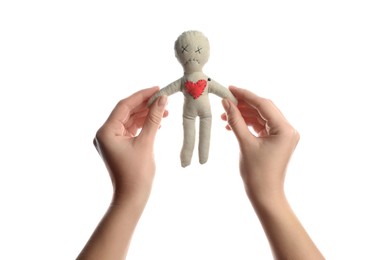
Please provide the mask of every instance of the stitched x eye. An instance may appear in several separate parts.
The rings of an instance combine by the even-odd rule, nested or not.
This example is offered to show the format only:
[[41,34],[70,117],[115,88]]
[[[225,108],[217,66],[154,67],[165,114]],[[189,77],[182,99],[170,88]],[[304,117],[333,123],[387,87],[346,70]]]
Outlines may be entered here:
[[194,52],[197,53],[201,54],[201,50],[204,48],[198,47],[197,46],[197,50]]
[[181,50],[182,53],[187,52],[188,52],[187,47],[188,49],[188,44],[185,46],[180,47],[182,48],[182,52]]

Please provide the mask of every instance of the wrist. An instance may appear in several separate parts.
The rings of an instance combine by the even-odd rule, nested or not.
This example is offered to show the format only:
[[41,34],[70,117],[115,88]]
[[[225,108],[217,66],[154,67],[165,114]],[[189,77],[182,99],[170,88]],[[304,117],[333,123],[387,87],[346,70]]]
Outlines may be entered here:
[[137,211],[142,212],[146,205],[149,197],[150,192],[140,193],[121,191],[116,190],[113,194],[111,205],[119,206],[125,208],[129,208],[133,211]]
[[118,203],[145,204],[149,198],[152,188],[152,180],[147,180],[142,179],[142,180],[135,179],[127,180],[120,179],[113,182],[113,195],[112,200]]
[[247,189],[247,194],[250,201],[256,211],[260,211],[267,210],[274,208],[277,206],[286,205],[287,201],[285,194],[283,189],[264,191],[263,192],[250,190],[251,189]]
[[268,221],[271,219],[279,222],[281,218],[286,218],[284,217],[290,216],[291,210],[287,199],[284,195],[282,196],[275,196],[269,197],[265,199],[263,198],[259,199],[259,198],[252,199],[251,202],[255,212],[263,226]]

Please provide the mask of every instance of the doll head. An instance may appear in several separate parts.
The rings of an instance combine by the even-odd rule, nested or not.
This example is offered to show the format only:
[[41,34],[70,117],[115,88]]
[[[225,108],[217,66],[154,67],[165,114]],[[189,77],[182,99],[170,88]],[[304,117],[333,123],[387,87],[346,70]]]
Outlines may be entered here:
[[176,57],[183,67],[185,73],[190,73],[194,72],[201,71],[204,65],[208,60],[209,56],[209,42],[207,38],[201,32],[195,31],[186,31],[179,36],[175,43],[175,55]]

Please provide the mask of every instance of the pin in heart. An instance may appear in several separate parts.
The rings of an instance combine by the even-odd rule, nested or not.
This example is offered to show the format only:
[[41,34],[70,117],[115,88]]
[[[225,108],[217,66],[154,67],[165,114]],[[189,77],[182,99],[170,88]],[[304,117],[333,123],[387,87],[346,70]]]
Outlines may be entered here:
[[191,81],[186,81],[185,84],[186,91],[195,99],[199,98],[200,94],[201,96],[207,84],[207,81],[205,80],[199,80],[195,83]]

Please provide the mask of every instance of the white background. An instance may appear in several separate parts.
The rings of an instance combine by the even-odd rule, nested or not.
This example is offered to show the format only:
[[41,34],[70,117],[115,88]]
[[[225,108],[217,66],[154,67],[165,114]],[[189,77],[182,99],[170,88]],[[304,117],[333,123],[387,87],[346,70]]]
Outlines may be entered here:
[[[203,71],[222,85],[238,85],[273,100],[301,134],[301,140],[290,164],[286,182],[287,195],[294,210],[317,245],[328,259],[390,259],[389,245],[390,151],[389,95],[390,77],[390,9],[387,1],[202,1],[0,1],[0,259],[74,259],[82,248],[107,208],[111,197],[111,184],[103,164],[92,144],[93,136],[118,101],[140,89],[157,85],[163,87],[182,75],[181,67],[174,57],[173,44],[179,34],[188,29],[200,30],[208,36],[211,46],[211,56]],[[181,118],[182,94],[169,97],[170,116],[163,121],[155,146],[157,169],[153,192],[135,233],[128,259],[271,259],[271,255],[266,238],[245,194],[238,170],[238,147],[233,134],[224,129],[225,123],[219,118],[223,110],[219,98],[211,97],[214,117],[210,158],[207,164],[200,166],[195,153],[191,167],[180,168],[179,156],[182,139]]]

